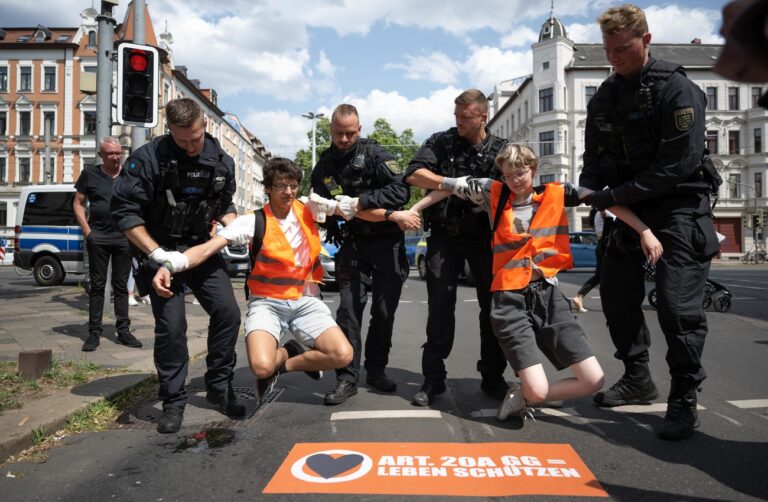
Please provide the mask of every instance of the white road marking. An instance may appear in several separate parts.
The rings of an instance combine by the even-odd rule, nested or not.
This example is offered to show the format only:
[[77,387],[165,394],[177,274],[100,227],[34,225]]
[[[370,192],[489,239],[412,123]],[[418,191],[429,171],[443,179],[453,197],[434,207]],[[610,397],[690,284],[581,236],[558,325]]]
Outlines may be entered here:
[[413,301],[407,300],[399,300],[399,303],[408,304],[413,303]]
[[745,409],[754,408],[768,408],[768,399],[753,399],[751,400],[742,400],[726,401],[730,404],[739,408]]
[[713,414],[731,423],[732,424],[740,427],[742,424],[736,420],[719,413],[715,412],[710,412]]
[[[605,408],[603,408],[622,413],[649,413],[666,412],[667,408],[667,403],[655,403],[648,405],[627,405]],[[703,406],[697,404],[697,410],[706,410]]]
[[372,419],[393,418],[442,418],[441,412],[436,410],[373,410],[369,411],[360,411],[338,412],[332,414],[330,419],[331,421],[344,420]]
[[473,418],[482,418],[495,417],[498,409],[480,409],[475,411],[471,412],[470,416]]
[[479,300],[475,299],[466,299],[462,301],[466,302],[476,302]]

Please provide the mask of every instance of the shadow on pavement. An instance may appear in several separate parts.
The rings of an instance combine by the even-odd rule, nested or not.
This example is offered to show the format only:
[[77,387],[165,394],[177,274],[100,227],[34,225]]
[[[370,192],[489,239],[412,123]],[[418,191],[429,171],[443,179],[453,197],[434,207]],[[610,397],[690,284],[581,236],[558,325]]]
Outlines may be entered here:
[[147,373],[132,373],[127,374],[108,376],[91,381],[87,383],[75,386],[70,391],[73,395],[88,396],[104,396],[114,394],[115,392],[131,386],[147,378],[152,376]]

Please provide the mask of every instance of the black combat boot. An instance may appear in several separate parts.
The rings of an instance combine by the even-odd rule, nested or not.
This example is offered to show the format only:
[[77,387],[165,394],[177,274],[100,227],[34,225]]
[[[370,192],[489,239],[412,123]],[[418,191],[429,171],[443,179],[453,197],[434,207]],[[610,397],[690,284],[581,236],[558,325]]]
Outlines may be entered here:
[[637,358],[623,361],[625,366],[625,373],[615,384],[605,391],[598,392],[593,396],[593,400],[597,405],[609,407],[631,404],[648,404],[659,396],[658,391],[651,377],[648,362],[648,354],[646,353]]
[[226,390],[211,389],[207,390],[206,399],[208,402],[217,406],[221,412],[230,417],[237,418],[243,417],[246,413],[246,408],[244,404],[238,400],[237,396],[234,391],[231,384],[230,384]]
[[691,436],[695,428],[699,427],[699,420],[697,410],[697,388],[695,383],[689,382],[685,382],[673,380],[667,404],[667,410],[664,421],[657,430],[657,436],[662,439],[669,440],[676,440],[685,439]]

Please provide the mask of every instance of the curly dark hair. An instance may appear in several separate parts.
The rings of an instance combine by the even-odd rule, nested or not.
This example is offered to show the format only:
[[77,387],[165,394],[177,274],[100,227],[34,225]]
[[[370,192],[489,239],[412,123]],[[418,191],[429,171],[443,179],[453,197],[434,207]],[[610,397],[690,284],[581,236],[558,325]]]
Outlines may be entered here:
[[263,183],[266,188],[271,188],[274,180],[281,177],[294,180],[300,183],[303,177],[303,171],[296,163],[289,159],[280,157],[276,157],[267,161],[263,169]]

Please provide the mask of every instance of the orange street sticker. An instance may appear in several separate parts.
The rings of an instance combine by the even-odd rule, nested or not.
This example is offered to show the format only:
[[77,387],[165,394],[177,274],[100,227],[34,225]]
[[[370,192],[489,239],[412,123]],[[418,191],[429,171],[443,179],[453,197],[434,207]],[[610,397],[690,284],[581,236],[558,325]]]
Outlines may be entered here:
[[608,497],[608,495],[570,445],[563,444],[501,443],[297,443],[262,492],[267,493],[323,493],[480,496],[545,495]]

